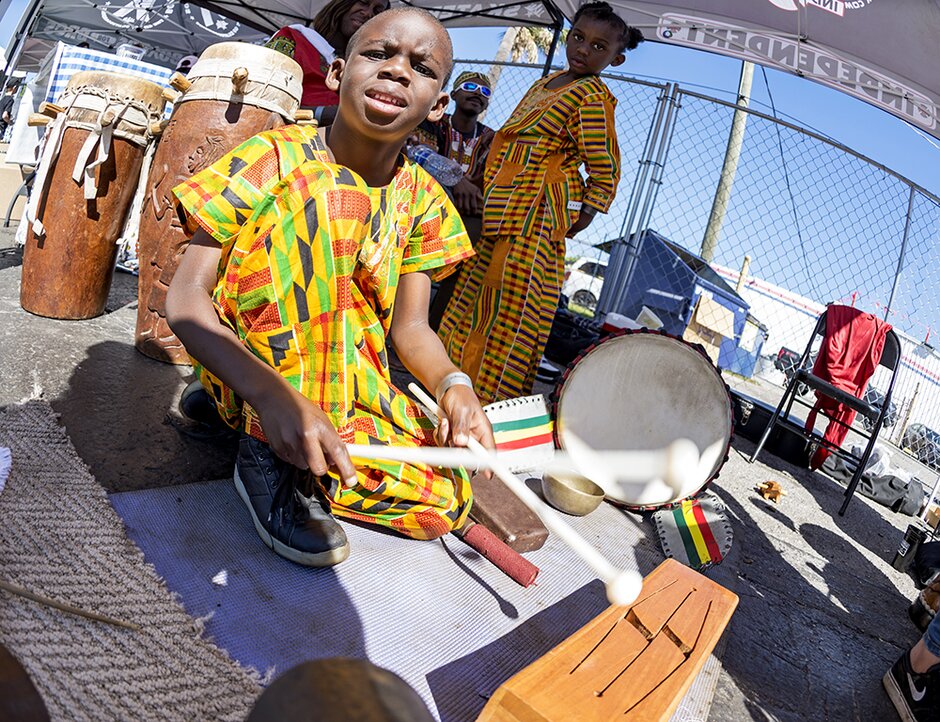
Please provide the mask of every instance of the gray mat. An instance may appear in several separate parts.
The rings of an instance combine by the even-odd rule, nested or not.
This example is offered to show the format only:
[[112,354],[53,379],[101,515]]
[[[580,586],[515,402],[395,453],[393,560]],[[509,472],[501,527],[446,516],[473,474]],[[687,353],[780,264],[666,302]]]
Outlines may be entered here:
[[10,447],[13,459],[12,472],[0,496],[0,579],[69,604],[142,625],[142,631],[135,632],[71,615],[0,591],[0,640],[20,660],[37,686],[54,720],[243,720],[260,689],[253,674],[230,659],[222,650],[199,636],[200,626],[175,600],[126,535],[104,492],[77,456],[47,403],[36,401],[0,410],[0,446]]
[[[353,552],[346,562],[327,570],[307,569],[277,557],[261,543],[230,480],[113,494],[110,498],[134,540],[195,617],[213,613],[206,625],[207,633],[234,658],[263,672],[273,667],[278,675],[303,660],[335,656],[361,657],[397,673],[418,691],[431,709],[443,722],[469,722],[475,719],[488,697],[501,683],[571,635],[607,607],[604,587],[569,548],[552,536],[544,548],[525,556],[542,569],[536,585],[525,590],[453,536],[427,543],[344,523]],[[663,560],[650,525],[639,517],[606,505],[584,518],[565,518],[616,565],[647,573]],[[225,569],[228,583],[223,587],[209,581]]]

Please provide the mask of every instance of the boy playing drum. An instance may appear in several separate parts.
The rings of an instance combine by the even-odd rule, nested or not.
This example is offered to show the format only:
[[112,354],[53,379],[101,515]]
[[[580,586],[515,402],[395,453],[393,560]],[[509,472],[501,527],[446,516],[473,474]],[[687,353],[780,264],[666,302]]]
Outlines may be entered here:
[[328,566],[346,559],[349,549],[345,534],[331,514],[382,525],[414,538],[434,539],[464,524],[472,501],[467,474],[399,463],[374,462],[355,468],[343,443],[366,443],[416,446],[434,444],[434,432],[415,404],[390,383],[386,339],[391,334],[401,361],[436,396],[444,414],[435,438],[440,444],[465,445],[470,435],[492,449],[492,431],[466,376],[453,365],[426,320],[432,273],[439,277],[473,253],[457,212],[432,177],[400,154],[404,140],[424,118],[439,119],[449,101],[442,91],[452,68],[452,45],[442,26],[425,11],[405,7],[385,12],[364,24],[350,40],[345,58],[333,62],[327,82],[341,97],[336,120],[320,137],[313,129],[291,126],[259,134],[174,190],[193,235],[167,297],[167,319],[192,356],[196,370],[227,423],[242,432],[234,481],[264,542],[282,556],[309,566]]

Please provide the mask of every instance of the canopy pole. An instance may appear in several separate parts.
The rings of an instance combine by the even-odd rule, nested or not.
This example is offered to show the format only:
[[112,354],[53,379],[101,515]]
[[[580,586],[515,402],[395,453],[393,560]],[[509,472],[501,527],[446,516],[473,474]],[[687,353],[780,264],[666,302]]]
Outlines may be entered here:
[[748,116],[744,109],[749,106],[754,64],[746,60],[742,62],[736,103],[737,107],[734,112],[722,169],[700,252],[701,258],[709,263],[713,261],[735,178],[744,136]]
[[38,12],[42,0],[33,0],[21,16],[21,20],[14,35],[13,40],[12,47],[7,49],[8,53],[6,63],[0,76],[0,89],[5,85],[7,79],[15,68],[24,47],[28,34],[31,29]]
[[906,220],[900,250],[898,262],[890,295],[885,310],[885,322],[889,318],[901,277],[903,273],[907,246],[908,243],[915,193],[913,185],[910,189],[908,206],[906,216]]
[[546,61],[543,70],[543,77],[547,76],[551,71],[551,67],[560,37],[561,33],[561,26],[556,24],[554,31],[553,37],[546,57]]

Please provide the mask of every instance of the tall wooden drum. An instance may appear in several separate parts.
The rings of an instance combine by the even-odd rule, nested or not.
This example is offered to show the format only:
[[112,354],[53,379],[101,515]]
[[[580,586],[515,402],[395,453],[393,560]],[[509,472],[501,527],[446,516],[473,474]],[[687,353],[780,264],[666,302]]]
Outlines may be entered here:
[[170,83],[182,93],[176,101],[168,124],[160,138],[147,183],[139,230],[139,260],[138,311],[135,344],[139,351],[152,358],[174,364],[189,364],[189,359],[182,344],[169,329],[165,316],[166,293],[188,241],[174,208],[172,188],[214,162],[243,141],[259,132],[281,126],[295,118],[301,95],[301,68],[296,62],[277,51],[244,43],[231,42],[213,45],[206,49],[185,78],[174,76]]
[[62,319],[87,319],[103,313],[110,288],[118,248],[116,244],[133,198],[150,135],[150,126],[162,113],[165,106],[162,86],[145,80],[109,72],[84,71],[73,74],[58,102],[63,109],[48,128],[31,200],[27,208],[28,231],[24,251],[20,301],[23,308],[33,314]]

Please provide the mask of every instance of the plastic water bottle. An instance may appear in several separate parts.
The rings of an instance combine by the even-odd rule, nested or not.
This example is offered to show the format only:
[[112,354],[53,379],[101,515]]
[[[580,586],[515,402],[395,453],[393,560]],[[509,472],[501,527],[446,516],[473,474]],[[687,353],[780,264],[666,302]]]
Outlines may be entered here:
[[411,146],[406,151],[409,158],[420,165],[443,186],[453,187],[465,176],[460,163],[439,154],[426,145],[419,144]]

